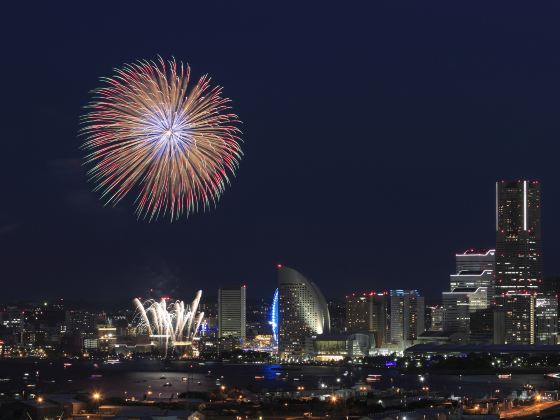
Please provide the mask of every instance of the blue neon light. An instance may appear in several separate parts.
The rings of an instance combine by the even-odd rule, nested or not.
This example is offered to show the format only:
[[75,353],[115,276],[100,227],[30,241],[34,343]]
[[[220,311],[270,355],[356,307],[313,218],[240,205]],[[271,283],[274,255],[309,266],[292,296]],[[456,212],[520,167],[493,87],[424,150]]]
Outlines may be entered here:
[[277,288],[274,293],[269,322],[271,324],[272,330],[273,339],[275,343],[278,343],[278,335],[279,313],[279,292]]

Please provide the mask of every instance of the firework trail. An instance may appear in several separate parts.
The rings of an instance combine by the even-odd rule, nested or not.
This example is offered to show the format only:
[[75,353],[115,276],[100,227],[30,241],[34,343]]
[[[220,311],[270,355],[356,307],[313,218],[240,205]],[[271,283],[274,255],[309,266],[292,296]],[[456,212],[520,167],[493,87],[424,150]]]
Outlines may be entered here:
[[102,200],[107,204],[115,205],[129,193],[135,195],[136,213],[139,218],[156,219],[160,216],[176,220],[183,214],[187,216],[201,207],[205,209],[216,204],[239,164],[241,157],[239,121],[235,114],[230,113],[229,99],[222,97],[222,87],[211,87],[209,76],[203,76],[191,88],[190,84],[190,67],[172,60],[166,62],[161,57],[158,62],[140,61],[115,70],[115,76],[101,79],[106,85],[93,92],[93,98],[87,107],[90,111],[83,116],[80,134],[86,139],[82,147],[88,152],[84,162],[89,167],[88,178],[96,184],[94,190],[100,192]]
[[191,306],[186,306],[183,301],[178,301],[168,304],[166,299],[162,299],[157,301],[151,299],[143,302],[136,298],[133,301],[136,310],[136,314],[134,322],[138,328],[146,330],[151,338],[157,339],[163,348],[166,356],[169,347],[173,347],[191,342],[198,332],[199,328],[204,316],[203,312],[197,313],[199,303],[202,295],[201,289],[196,295]]

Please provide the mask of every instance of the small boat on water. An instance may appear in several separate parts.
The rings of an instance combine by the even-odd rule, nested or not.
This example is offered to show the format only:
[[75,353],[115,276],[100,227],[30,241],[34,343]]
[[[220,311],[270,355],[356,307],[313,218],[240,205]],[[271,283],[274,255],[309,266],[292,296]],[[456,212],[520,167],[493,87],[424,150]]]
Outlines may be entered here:
[[512,378],[512,374],[511,373],[507,373],[505,374],[499,374],[497,375],[498,379],[506,380],[510,380]]
[[263,380],[265,377],[261,375],[255,375],[254,379],[257,380]]

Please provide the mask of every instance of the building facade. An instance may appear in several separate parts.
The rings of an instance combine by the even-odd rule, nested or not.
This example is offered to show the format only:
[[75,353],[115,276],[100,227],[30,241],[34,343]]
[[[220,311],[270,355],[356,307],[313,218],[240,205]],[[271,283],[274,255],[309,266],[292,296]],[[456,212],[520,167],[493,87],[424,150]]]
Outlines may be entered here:
[[462,253],[456,254],[456,272],[467,271],[475,271],[494,270],[495,264],[495,249],[482,250],[472,249],[468,249]]
[[554,293],[549,295],[541,295],[536,297],[535,306],[535,323],[536,333],[535,344],[557,344],[558,324],[558,298]]
[[246,335],[246,285],[238,288],[220,288],[218,292],[218,334],[219,338],[223,338],[230,337],[234,338],[245,339]]
[[278,337],[278,348],[280,357],[286,359],[300,359],[306,357],[306,339],[330,332],[330,319],[327,302],[316,284],[306,278],[300,273],[293,269],[278,265],[278,301],[279,305],[278,322],[279,326]]
[[388,314],[387,310],[388,292],[383,292],[379,293],[373,292],[368,292],[359,294],[355,293],[346,297],[346,331],[351,333],[366,332],[375,333],[377,347],[381,347],[385,341],[387,333],[387,324]]
[[426,329],[430,331],[443,331],[443,323],[444,311],[442,305],[436,305],[432,306],[428,306],[426,311],[426,315],[428,318],[426,324]]
[[483,287],[458,287],[449,292],[442,292],[443,314],[443,331],[448,333],[453,332],[461,332],[470,333],[470,318],[471,314],[479,310],[488,308],[487,295],[487,290]]
[[404,348],[417,340],[418,336],[424,332],[424,316],[425,308],[424,299],[417,290],[390,290],[390,334],[391,342],[402,348]]
[[501,296],[500,300],[503,306],[504,320],[504,344],[535,344],[535,317],[536,295],[529,293],[510,293]]

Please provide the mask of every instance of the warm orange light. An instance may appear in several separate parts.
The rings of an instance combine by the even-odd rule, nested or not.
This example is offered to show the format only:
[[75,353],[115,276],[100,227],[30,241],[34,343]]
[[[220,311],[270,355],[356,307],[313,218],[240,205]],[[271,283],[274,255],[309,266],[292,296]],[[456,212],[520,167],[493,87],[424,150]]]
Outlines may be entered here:
[[99,392],[94,392],[96,393],[93,393],[92,397],[94,400],[98,400],[102,397],[101,396]]
[[43,398],[44,397],[38,397],[37,400],[38,403],[42,403],[44,401]]

